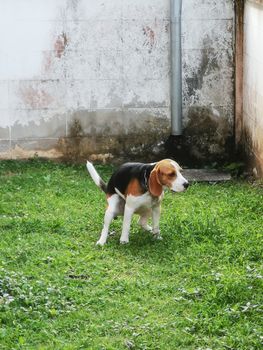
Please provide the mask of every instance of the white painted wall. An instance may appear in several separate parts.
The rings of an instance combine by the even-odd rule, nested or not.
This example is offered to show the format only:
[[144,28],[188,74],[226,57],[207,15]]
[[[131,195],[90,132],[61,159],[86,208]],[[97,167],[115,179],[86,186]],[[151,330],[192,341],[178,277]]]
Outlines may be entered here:
[[[233,86],[234,68],[233,64],[234,48],[234,2],[226,0],[184,0],[183,7],[183,66],[185,108],[198,105],[203,106],[210,106],[218,110],[216,113],[222,116],[222,108],[226,109],[225,117],[232,121],[234,104],[233,101]],[[193,86],[197,86],[196,90]]]
[[[72,126],[77,117],[81,125],[81,136],[108,135],[134,135],[141,135],[150,134],[146,142],[162,142],[170,133],[170,0],[0,0],[0,157],[24,157],[32,155],[37,151],[40,156],[59,157],[63,152],[59,146],[62,140],[72,135]],[[211,109],[216,118],[226,119],[231,124],[233,120],[233,0],[186,0],[183,6],[183,69],[184,123],[186,127],[189,120],[189,108],[196,106],[205,106]]]
[[[165,118],[169,124],[169,0],[133,1],[112,0],[108,1],[80,0],[0,0],[0,76],[0,133],[2,156],[18,156],[38,149],[53,150],[48,156],[60,156],[59,152],[54,152],[59,137],[69,136],[72,120],[76,111],[87,111],[86,117],[82,112],[82,118],[89,118],[88,112],[98,112],[98,120],[102,114],[104,120],[99,123],[102,133],[107,122],[107,110],[110,117],[113,112],[118,112],[119,118],[117,122],[122,124],[124,110],[130,118],[146,114],[152,117]],[[87,127],[83,132],[92,133],[87,120],[80,120]],[[130,127],[129,122],[124,128]],[[115,133],[114,127],[111,131]]]
[[243,121],[244,137],[251,154],[255,161],[255,167],[254,171],[259,174],[263,174],[263,44],[263,1],[247,1],[245,5],[244,28],[244,106]]

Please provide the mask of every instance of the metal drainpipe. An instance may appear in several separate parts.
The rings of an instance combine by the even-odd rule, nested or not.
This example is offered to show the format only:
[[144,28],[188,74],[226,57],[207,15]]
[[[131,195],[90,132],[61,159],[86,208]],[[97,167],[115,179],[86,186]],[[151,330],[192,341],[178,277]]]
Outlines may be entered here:
[[182,73],[181,58],[182,54],[181,49],[181,24],[182,4],[182,0],[170,0],[171,7],[171,135],[182,135]]

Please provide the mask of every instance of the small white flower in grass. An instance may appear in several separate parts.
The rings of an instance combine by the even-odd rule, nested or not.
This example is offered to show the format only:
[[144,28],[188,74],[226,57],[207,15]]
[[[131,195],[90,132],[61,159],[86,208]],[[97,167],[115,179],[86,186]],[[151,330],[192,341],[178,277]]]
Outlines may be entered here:
[[260,305],[256,304],[251,304],[249,301],[245,306],[241,306],[242,310],[243,313],[253,309],[255,309]]

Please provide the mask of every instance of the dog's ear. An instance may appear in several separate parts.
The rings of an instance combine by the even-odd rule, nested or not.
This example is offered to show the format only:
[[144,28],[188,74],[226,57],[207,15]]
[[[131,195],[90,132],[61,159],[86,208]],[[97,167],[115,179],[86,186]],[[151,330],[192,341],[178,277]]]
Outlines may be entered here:
[[155,169],[153,169],[150,174],[149,181],[149,190],[152,195],[156,197],[159,197],[162,193],[163,189],[162,186],[159,181],[158,176],[158,171]]

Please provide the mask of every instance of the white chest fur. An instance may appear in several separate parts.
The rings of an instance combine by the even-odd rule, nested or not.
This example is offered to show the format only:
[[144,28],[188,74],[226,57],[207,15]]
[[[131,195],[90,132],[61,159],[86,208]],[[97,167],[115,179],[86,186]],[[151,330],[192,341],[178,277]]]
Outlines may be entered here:
[[143,194],[144,195],[138,196],[128,195],[126,199],[126,205],[133,209],[135,213],[136,212],[140,212],[146,210],[151,209],[154,207],[159,205],[163,197],[163,192],[162,194],[159,198],[158,196],[157,198],[150,195],[148,191],[147,193]]

